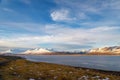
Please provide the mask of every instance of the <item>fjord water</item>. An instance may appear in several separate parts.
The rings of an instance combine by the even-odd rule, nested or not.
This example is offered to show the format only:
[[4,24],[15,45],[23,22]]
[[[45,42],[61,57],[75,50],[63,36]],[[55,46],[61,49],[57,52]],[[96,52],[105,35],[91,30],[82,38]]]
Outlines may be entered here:
[[28,60],[38,62],[44,62],[53,63],[67,65],[78,67],[81,67],[90,68],[103,70],[114,71],[120,71],[120,56],[65,56],[61,55],[63,56],[59,55],[25,55],[24,57]]

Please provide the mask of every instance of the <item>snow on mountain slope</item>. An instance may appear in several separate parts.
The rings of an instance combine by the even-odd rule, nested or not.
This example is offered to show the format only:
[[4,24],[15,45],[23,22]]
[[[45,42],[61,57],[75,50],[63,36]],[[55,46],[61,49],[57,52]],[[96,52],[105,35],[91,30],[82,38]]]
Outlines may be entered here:
[[28,50],[24,52],[22,53],[24,54],[49,54],[53,52],[47,49],[41,48],[37,48],[32,50]]
[[116,46],[112,47],[109,47],[97,48],[89,50],[89,53],[109,53],[120,54],[120,46]]
[[8,50],[0,52],[2,54],[4,54],[13,53],[11,49]]

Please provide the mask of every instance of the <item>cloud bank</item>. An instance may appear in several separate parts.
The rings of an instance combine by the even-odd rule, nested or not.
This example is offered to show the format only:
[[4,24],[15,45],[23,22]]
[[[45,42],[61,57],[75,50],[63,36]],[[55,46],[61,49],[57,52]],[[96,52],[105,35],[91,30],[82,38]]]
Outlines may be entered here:
[[[31,48],[38,47],[45,47],[49,48],[47,46],[51,46],[53,48],[68,50],[73,49],[71,48],[76,49],[74,48],[79,49],[85,49],[93,47],[96,47],[98,45],[102,45],[100,46],[107,45],[115,44],[119,43],[120,39],[119,33],[120,27],[118,26],[104,26],[89,28],[85,29],[87,28],[72,28],[62,25],[54,24],[50,24],[48,25],[44,25],[44,26],[40,31],[44,32],[44,35],[26,35],[22,34],[18,36],[19,35],[14,35],[14,37],[4,38],[3,37],[0,41],[0,46],[4,46],[8,47],[9,44],[9,47],[28,47],[26,48],[31,47]],[[46,46],[43,46],[43,44],[49,44]]]
[[54,48],[64,50],[73,50],[88,49],[94,47],[109,46],[120,45],[120,22],[119,24],[120,18],[120,0],[68,0],[52,0],[54,1],[46,0],[16,0],[1,0],[0,3],[0,46],[3,47],[31,47],[29,48],[37,47],[50,48]]

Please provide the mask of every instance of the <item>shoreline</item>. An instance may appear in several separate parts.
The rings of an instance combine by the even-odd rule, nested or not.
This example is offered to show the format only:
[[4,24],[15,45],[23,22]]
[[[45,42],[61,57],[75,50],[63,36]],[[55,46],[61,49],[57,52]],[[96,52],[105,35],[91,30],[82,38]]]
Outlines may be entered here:
[[[48,64],[56,64],[56,65],[70,66],[70,67],[73,67],[77,69],[82,68],[82,69],[90,69],[90,70],[95,70],[96,71],[108,72],[109,73],[109,72],[115,72],[120,74],[120,71],[102,70],[103,69],[87,68],[87,67],[76,67],[76,66],[65,65],[65,64],[49,63],[49,62],[42,62],[42,63],[48,63]],[[32,61],[27,59],[27,58],[26,58],[17,54],[17,55],[7,55],[7,56],[10,56],[10,57],[18,57],[19,58],[21,57],[21,59],[24,59],[31,62],[35,62],[35,63],[41,63],[41,62],[37,62],[37,61]],[[109,55],[59,55],[59,56],[109,56]],[[58,56],[58,55],[39,55],[39,56]],[[110,56],[120,56],[120,55],[110,55]],[[2,56],[6,56],[6,55],[2,55]],[[27,54],[28,56],[29,54]],[[34,55],[37,56],[37,55]],[[23,54],[22,54],[23,55]],[[1,56],[1,55],[0,55]]]
[[[103,72],[116,72],[120,74],[120,71],[117,71],[117,70],[105,70],[105,69],[89,68],[89,67],[72,66],[72,65],[67,65],[68,64],[50,63],[50,62],[44,62],[42,61],[43,63],[57,64],[57,65],[65,65],[65,66],[70,66],[75,68],[91,69],[91,70],[103,71]],[[82,56],[120,56],[120,55],[30,55],[30,56],[81,56],[82,57]],[[25,58],[26,60],[28,60],[28,61],[37,62],[39,63],[40,61],[33,61],[28,59],[22,56],[19,57]],[[18,54],[17,56],[19,56]],[[27,56],[27,55],[24,55]],[[28,54],[29,55],[29,54]]]
[[[45,63],[49,64],[60,65],[68,67],[70,67],[80,70],[78,69],[82,69],[88,71],[88,72],[91,71],[99,72],[104,74],[111,75],[120,76],[120,71],[114,71],[106,70],[98,69],[90,68],[82,67],[78,67],[67,65],[54,63],[44,62],[38,62],[32,61],[30,62],[41,63]],[[30,61],[29,59],[28,61]]]
[[[107,70],[97,69],[91,68],[81,67],[77,67],[68,65],[62,64],[53,63],[45,62],[40,62],[32,61],[30,62],[41,63],[46,63],[50,64],[59,65],[70,67],[77,69],[89,70],[87,71],[92,70],[97,72],[98,70],[99,72],[111,74],[112,73],[116,75],[120,76],[120,71],[115,71]],[[29,59],[28,61],[30,61]]]
[[[31,78],[35,80],[40,80],[38,79],[45,80],[57,80],[57,79],[60,80],[85,80],[85,78],[88,78],[88,80],[99,80],[97,79],[106,80],[106,79],[115,80],[113,79],[119,80],[120,78],[120,72],[118,71],[109,71],[97,69],[88,68],[82,67],[78,67],[72,66],[61,64],[52,63],[42,62],[36,62],[28,60],[25,58],[18,56],[1,56],[0,55],[1,61],[3,57],[4,58],[8,61],[3,63],[2,62],[0,69],[1,72],[4,72],[2,73],[0,73],[0,79],[3,80],[30,80]],[[55,77],[56,79],[54,79]]]
[[98,54],[100,55],[96,54],[11,54],[14,55],[18,55],[16,56],[21,55],[34,55],[38,56],[36,55],[41,56],[43,55],[46,56],[44,55],[49,56],[120,56],[120,53],[119,55],[117,54],[118,55],[110,54],[100,54],[102,55]]
[[[98,69],[92,68],[82,67],[78,66],[80,67],[76,66],[69,65],[63,64],[59,64],[55,63],[45,62],[42,61],[42,63],[46,63],[51,64],[60,65],[72,67],[78,69],[82,69],[91,70],[103,72],[109,73],[113,73],[117,75],[118,73],[120,77],[120,71],[113,71],[115,70],[111,71],[113,70],[108,70]],[[41,63],[41,62],[29,60],[25,58],[27,60],[32,62]],[[42,56],[42,55],[41,54],[41,56]],[[50,56],[51,56],[51,55],[50,54]],[[66,54],[66,56],[67,56],[67,55]]]

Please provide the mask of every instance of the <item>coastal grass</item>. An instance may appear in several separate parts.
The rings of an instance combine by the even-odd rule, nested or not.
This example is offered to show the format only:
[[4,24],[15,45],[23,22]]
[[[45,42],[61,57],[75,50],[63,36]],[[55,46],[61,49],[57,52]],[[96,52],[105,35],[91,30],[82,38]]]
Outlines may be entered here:
[[36,62],[28,61],[22,58],[13,56],[0,56],[0,62],[3,62],[4,64],[5,65],[0,64],[0,80],[120,80],[120,76],[119,75],[115,75],[111,73],[105,73],[103,70],[103,72],[98,70],[97,72],[97,70],[89,69],[77,68],[69,66],[55,64],[40,62]]

